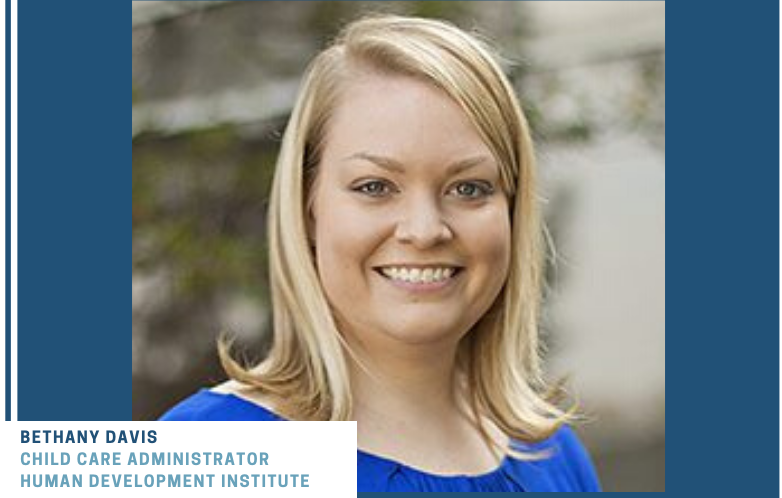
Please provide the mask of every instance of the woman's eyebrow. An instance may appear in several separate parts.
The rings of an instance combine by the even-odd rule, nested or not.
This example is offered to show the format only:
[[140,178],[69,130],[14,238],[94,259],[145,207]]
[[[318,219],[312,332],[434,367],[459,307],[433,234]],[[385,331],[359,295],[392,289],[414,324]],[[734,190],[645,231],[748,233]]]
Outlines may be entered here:
[[[345,160],[351,160],[358,159],[368,161],[384,169],[394,172],[403,173],[405,169],[403,164],[399,161],[389,157],[377,155],[366,152],[358,152],[345,158]],[[455,175],[462,172],[484,163],[489,163],[492,161],[491,157],[484,155],[479,155],[457,161],[449,165],[446,170],[447,175]]]
[[358,152],[345,158],[346,161],[358,159],[361,160],[365,160],[374,164],[382,168],[393,172],[402,173],[404,172],[404,167],[401,162],[388,157],[371,154],[367,152]]

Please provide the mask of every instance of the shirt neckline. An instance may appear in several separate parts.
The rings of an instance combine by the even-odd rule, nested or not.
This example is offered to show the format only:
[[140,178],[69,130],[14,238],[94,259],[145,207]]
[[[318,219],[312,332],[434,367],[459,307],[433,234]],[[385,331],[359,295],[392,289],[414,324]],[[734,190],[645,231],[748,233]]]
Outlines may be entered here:
[[407,472],[437,480],[445,481],[462,480],[478,481],[493,479],[496,475],[504,474],[510,457],[506,455],[495,468],[486,472],[477,474],[456,473],[454,474],[444,474],[436,473],[418,468],[391,458],[372,453],[357,448],[357,453],[370,460],[372,460],[388,467],[392,471],[398,471]]
[[[477,481],[489,479],[501,474],[507,474],[506,470],[511,458],[509,455],[505,455],[496,468],[483,473],[475,474],[458,473],[454,474],[441,474],[423,470],[396,460],[357,448],[357,453],[362,456],[368,459],[389,467],[393,471],[405,471],[438,480],[446,481],[461,480],[468,480]],[[269,414],[276,419],[280,421],[285,421],[289,420],[278,415],[269,409],[263,406],[246,399],[233,393],[218,392],[210,389],[202,389],[206,394],[219,397],[229,398],[258,410]]]

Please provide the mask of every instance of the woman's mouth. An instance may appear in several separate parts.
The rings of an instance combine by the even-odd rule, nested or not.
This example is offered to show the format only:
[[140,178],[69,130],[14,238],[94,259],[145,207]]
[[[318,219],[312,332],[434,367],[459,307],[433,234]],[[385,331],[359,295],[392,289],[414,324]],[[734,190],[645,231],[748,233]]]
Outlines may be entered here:
[[450,266],[442,265],[444,266],[386,266],[375,268],[376,272],[396,286],[406,289],[416,291],[430,291],[442,289],[447,286],[460,274],[463,269],[462,267]]

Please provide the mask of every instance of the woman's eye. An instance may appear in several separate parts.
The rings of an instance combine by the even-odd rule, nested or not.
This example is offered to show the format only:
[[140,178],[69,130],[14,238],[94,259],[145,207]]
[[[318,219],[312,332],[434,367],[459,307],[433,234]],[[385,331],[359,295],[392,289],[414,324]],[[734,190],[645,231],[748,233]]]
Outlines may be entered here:
[[371,180],[373,181],[368,181],[356,186],[353,190],[360,193],[373,197],[382,197],[391,193],[392,189],[387,183],[377,180]]
[[474,199],[480,199],[491,195],[494,191],[493,187],[489,184],[485,182],[471,181],[467,182],[461,182],[454,186],[451,190],[452,193],[459,197],[471,200]]

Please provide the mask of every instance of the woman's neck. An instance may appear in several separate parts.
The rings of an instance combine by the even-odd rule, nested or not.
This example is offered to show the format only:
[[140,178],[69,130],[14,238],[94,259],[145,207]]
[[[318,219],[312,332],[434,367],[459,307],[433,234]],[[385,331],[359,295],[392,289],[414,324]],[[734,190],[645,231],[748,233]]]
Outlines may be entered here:
[[496,468],[502,456],[497,448],[506,443],[501,434],[494,432],[489,436],[495,445],[490,444],[477,427],[475,415],[466,408],[464,384],[458,381],[456,371],[457,343],[450,346],[437,346],[416,344],[397,348],[384,348],[376,356],[370,351],[362,351],[360,359],[350,361],[352,391],[354,399],[354,419],[358,424],[358,445],[363,451],[387,457],[435,473],[480,474]]
[[426,418],[437,418],[457,412],[457,394],[454,389],[456,348],[456,344],[450,345],[423,346],[419,345],[401,347],[394,349],[387,348],[380,354],[365,350],[358,353],[358,358],[350,359],[351,381],[356,419],[379,418],[387,420],[409,420],[411,416]]

